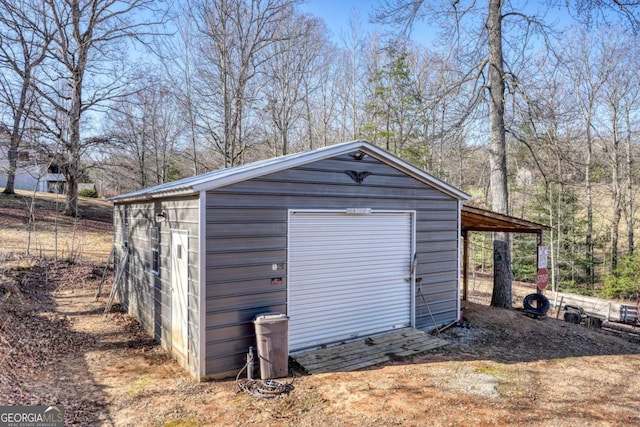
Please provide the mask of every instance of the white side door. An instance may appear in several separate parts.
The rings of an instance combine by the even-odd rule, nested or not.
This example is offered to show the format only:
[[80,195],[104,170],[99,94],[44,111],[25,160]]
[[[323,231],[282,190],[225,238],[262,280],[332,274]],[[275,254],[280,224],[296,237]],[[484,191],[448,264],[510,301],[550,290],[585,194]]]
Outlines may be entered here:
[[187,351],[188,318],[187,313],[188,307],[187,303],[188,283],[188,232],[183,230],[171,230],[171,332],[172,348],[186,358]]

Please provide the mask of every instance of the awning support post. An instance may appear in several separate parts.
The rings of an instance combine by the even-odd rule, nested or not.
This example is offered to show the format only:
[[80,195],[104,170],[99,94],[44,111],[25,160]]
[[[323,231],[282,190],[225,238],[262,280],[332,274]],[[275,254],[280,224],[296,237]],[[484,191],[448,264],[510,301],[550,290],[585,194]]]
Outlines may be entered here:
[[468,277],[469,255],[469,231],[465,229],[462,231],[463,241],[463,285],[462,300],[465,301],[467,300],[468,288]]

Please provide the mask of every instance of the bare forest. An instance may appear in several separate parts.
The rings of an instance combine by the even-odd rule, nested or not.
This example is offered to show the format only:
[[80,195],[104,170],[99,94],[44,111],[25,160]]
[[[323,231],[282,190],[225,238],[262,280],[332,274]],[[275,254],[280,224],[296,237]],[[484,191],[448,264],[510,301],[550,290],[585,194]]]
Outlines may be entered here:
[[[304,3],[294,0],[195,0],[181,3],[150,0],[0,0],[0,144],[6,145],[10,176],[19,166],[21,152],[33,149],[58,163],[67,183],[65,214],[78,216],[78,183],[92,181],[103,198],[213,170],[358,139],[367,140],[472,195],[471,204],[552,226],[544,241],[549,247],[552,287],[634,300],[640,292],[634,244],[637,222],[640,136],[640,6],[635,2],[589,1],[505,2],[379,0],[371,10],[352,12],[349,26],[336,35],[323,20],[304,12]],[[513,278],[533,281],[535,273],[535,238],[502,236],[513,246]],[[491,240],[485,236],[472,236],[475,269],[482,271],[492,263]],[[428,42],[412,36],[417,28],[427,28],[433,37]],[[493,306],[501,299],[511,302],[511,295],[494,295]],[[11,178],[3,192],[13,193]]]

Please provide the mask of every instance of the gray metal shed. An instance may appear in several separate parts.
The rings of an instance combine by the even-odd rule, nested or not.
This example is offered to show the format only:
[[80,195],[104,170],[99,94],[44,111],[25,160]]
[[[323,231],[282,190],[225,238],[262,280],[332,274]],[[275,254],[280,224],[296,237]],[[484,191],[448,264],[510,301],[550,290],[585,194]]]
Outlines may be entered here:
[[462,201],[469,196],[366,141],[355,141],[213,172],[113,197],[115,242],[127,255],[121,298],[131,314],[196,378],[228,376],[243,366],[248,346],[256,346],[252,320],[261,313],[277,312],[289,315],[289,352],[293,352],[408,326],[427,330],[458,319],[461,216]]

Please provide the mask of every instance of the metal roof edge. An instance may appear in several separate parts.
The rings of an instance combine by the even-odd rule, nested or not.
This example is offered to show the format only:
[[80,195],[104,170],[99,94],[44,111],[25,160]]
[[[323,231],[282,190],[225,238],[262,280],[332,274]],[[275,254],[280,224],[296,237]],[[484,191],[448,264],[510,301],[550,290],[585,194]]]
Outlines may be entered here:
[[[522,227],[531,230],[530,232],[537,232],[541,230],[552,230],[551,226],[545,224],[539,223],[505,214],[498,213],[490,210],[469,205],[464,205],[462,211],[464,214],[477,216],[491,219],[496,221],[500,221],[513,224],[516,226]],[[478,230],[473,227],[466,227],[471,231],[482,231],[484,230]],[[493,229],[488,229],[484,231],[494,231]],[[526,231],[518,231],[522,233]]]
[[275,158],[271,165],[258,165],[254,168],[241,172],[199,183],[194,184],[193,189],[197,191],[207,191],[283,170],[354,151],[359,150],[410,175],[415,178],[435,187],[449,195],[461,200],[469,200],[471,196],[456,188],[438,179],[405,161],[378,147],[366,140],[355,140],[306,152],[294,154],[289,158]]
[[471,198],[468,194],[438,179],[405,161],[365,140],[355,140],[313,150],[265,160],[232,168],[224,169],[208,172],[199,176],[190,177],[177,181],[131,192],[110,198],[109,200],[115,203],[119,203],[148,200],[174,196],[187,195],[215,189],[287,169],[307,164],[316,161],[359,150],[427,184],[432,186],[453,197],[465,201]]
[[166,197],[173,197],[193,195],[198,193],[190,188],[181,188],[155,192],[145,192],[138,195],[138,191],[108,198],[107,200],[114,203],[139,202],[148,201]]
[[365,141],[367,145],[363,151],[371,155],[376,154],[373,156],[379,159],[377,160],[385,161],[394,165],[399,169],[417,179],[434,186],[444,192],[454,197],[463,201],[471,199],[470,195],[450,185],[426,172],[390,153],[372,144]]
[[354,140],[312,150],[264,160],[253,164],[246,165],[246,170],[241,171],[211,180],[203,180],[199,183],[195,183],[193,189],[199,191],[205,191],[214,189],[244,181],[250,179],[277,172],[341,154],[356,150],[369,143],[362,140]]

